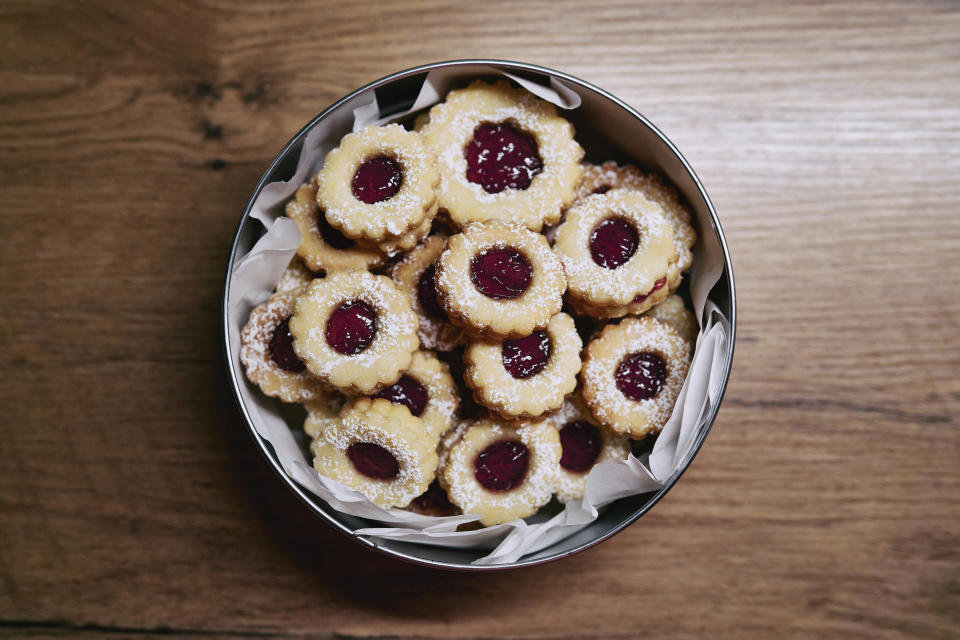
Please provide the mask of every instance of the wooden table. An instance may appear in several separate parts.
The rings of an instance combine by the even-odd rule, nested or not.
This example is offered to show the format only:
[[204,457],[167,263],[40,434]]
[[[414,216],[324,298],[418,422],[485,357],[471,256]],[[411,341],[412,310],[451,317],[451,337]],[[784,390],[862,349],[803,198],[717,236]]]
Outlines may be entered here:
[[[0,447],[0,632],[9,637],[316,637],[323,638],[944,637],[960,634],[960,227],[960,6],[948,2],[790,3],[483,3],[454,10],[437,3],[45,3],[5,1],[0,6],[0,301],[2,440]],[[618,537],[577,557],[529,570],[487,575],[441,574],[380,558],[332,532],[293,498],[254,449],[226,384],[219,343],[220,297],[231,236],[246,199],[270,159],[299,127],[336,98],[381,75],[427,61],[486,55],[539,63],[583,77],[635,105],[672,138],[701,176],[719,212],[734,257],[740,319],[734,372],[722,410],[706,445],[683,479],[655,509]]]

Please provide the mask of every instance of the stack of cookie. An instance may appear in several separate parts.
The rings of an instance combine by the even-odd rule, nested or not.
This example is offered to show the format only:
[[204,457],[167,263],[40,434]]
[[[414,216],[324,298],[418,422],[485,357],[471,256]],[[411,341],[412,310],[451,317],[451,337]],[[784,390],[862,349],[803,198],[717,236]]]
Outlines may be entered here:
[[305,405],[315,467],[322,474],[355,489],[377,504],[440,515],[464,511],[490,525],[530,516],[554,497],[566,502],[583,498],[588,472],[600,461],[627,458],[631,442],[657,435],[671,413],[689,364],[698,323],[675,292],[691,262],[695,233],[675,191],[659,178],[630,166],[585,164],[571,124],[550,104],[504,82],[477,82],[453,92],[417,120],[414,132],[395,124],[349,133],[327,157],[321,172],[287,204],[287,214],[301,229],[301,246],[270,300],[254,309],[241,335],[241,357],[248,376],[265,394]]

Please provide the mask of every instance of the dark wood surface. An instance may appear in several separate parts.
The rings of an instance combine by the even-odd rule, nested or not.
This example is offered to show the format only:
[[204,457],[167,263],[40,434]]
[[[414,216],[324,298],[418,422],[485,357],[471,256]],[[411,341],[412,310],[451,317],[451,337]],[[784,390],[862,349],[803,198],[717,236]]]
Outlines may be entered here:
[[[435,3],[16,2],[0,1],[0,572],[0,634],[12,637],[233,637],[408,638],[951,637],[960,632],[960,286],[960,6],[950,2],[804,3],[485,3],[457,8]],[[574,558],[520,572],[474,575],[438,573],[383,559],[334,534],[291,496],[254,449],[229,392],[219,347],[220,297],[227,253],[241,209],[269,160],[301,125],[339,96],[391,71],[434,60],[485,56],[528,61],[563,70],[602,86],[640,109],[676,143],[697,170],[719,211],[734,259],[740,319],[734,374],[714,429],[686,476],[654,510],[616,538]]]

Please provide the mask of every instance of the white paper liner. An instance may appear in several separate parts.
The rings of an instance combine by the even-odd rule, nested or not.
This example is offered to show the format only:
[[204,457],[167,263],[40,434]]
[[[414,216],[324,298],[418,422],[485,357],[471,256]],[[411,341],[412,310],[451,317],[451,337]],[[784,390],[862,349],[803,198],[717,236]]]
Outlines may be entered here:
[[[269,400],[247,383],[240,385],[240,396],[258,434],[271,444],[286,475],[340,512],[393,526],[356,529],[355,534],[446,547],[493,550],[472,564],[482,565],[509,564],[562,540],[597,519],[599,509],[616,499],[659,490],[687,465],[722,389],[730,322],[707,297],[722,273],[725,261],[717,242],[698,242],[694,263],[689,276],[694,311],[702,325],[690,369],[671,416],[649,456],[648,466],[632,455],[625,461],[607,461],[590,470],[584,500],[567,504],[561,512],[549,518],[539,514],[527,519],[471,531],[456,532],[458,525],[476,520],[477,516],[430,517],[398,509],[383,509],[344,485],[317,474],[294,437],[292,428],[276,411]],[[283,203],[320,168],[327,152],[336,145],[346,130],[395,121],[435,103],[464,78],[457,67],[431,71],[411,109],[382,118],[374,91],[365,92],[321,120],[305,137],[295,173],[289,181],[266,184],[254,203],[250,213],[268,229],[233,271],[228,298],[231,360],[236,372],[243,372],[239,359],[239,334],[252,308],[266,300],[299,245],[299,231],[294,223],[281,215]],[[506,76],[542,98],[566,110],[581,105],[577,92],[553,77],[548,87],[491,67],[482,73]]]

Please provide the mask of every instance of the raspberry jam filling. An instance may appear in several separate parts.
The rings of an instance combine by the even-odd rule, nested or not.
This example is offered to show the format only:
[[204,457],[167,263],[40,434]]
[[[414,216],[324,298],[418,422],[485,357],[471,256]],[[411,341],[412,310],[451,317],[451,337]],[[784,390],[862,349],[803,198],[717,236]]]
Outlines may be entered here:
[[583,420],[568,422],[559,432],[562,449],[562,454],[560,462],[561,467],[573,473],[582,473],[591,469],[599,456],[603,445],[601,434],[593,424]]
[[543,370],[549,359],[551,348],[551,342],[549,336],[546,332],[538,330],[528,336],[518,339],[504,341],[502,345],[502,357],[503,365],[513,378],[524,379],[532,376]]
[[542,172],[543,164],[538,152],[538,146],[535,139],[508,122],[480,124],[475,128],[473,138],[464,151],[467,164],[466,176],[469,181],[481,185],[486,192],[493,194],[509,189],[524,190],[528,188],[536,175]]
[[395,456],[386,449],[378,444],[365,442],[357,442],[349,445],[346,454],[358,472],[371,478],[382,480],[388,480],[397,476],[399,472],[399,464]]
[[271,357],[275,364],[283,370],[296,373],[305,370],[305,364],[298,359],[293,349],[293,338],[289,328],[289,323],[290,317],[287,317],[276,326],[270,340],[269,346]]
[[656,281],[653,287],[650,291],[645,294],[638,295],[634,298],[634,302],[642,302],[646,299],[653,293],[658,290],[664,287],[666,283],[666,278],[661,278]]
[[436,268],[436,264],[430,264],[421,274],[418,282],[417,291],[418,298],[421,306],[428,315],[437,319],[445,320],[447,317],[445,312],[437,300],[437,293],[435,285]]
[[385,156],[378,156],[364,161],[355,172],[352,182],[352,193],[358,199],[367,204],[372,204],[389,199],[399,191],[403,182],[403,173],[399,164],[392,158]]
[[345,355],[354,355],[360,353],[372,342],[377,330],[377,317],[375,311],[363,301],[355,300],[340,305],[331,313],[326,326],[326,340],[329,346],[338,352]]
[[615,269],[627,262],[635,253],[639,243],[639,237],[635,226],[625,219],[617,217],[603,219],[593,230],[590,237],[589,244],[592,257],[595,263],[608,269]]
[[638,401],[647,400],[655,397],[662,387],[667,373],[665,364],[661,356],[650,352],[638,352],[630,355],[621,362],[615,374],[616,387],[627,397]]
[[428,400],[427,390],[415,379],[404,374],[396,383],[380,391],[373,397],[386,399],[392,403],[405,405],[415,417],[422,415]]
[[317,215],[317,225],[319,233],[323,240],[329,245],[338,250],[345,250],[353,247],[355,243],[329,224],[324,211],[320,210]]
[[515,299],[524,293],[532,278],[532,267],[526,257],[517,250],[507,247],[489,249],[475,256],[471,265],[471,279],[475,287],[486,296],[495,299]]
[[503,440],[490,445],[477,456],[474,463],[476,479],[480,485],[489,491],[503,492],[512,490],[521,484],[525,477],[529,462],[529,453],[527,447],[521,442],[517,440]]

